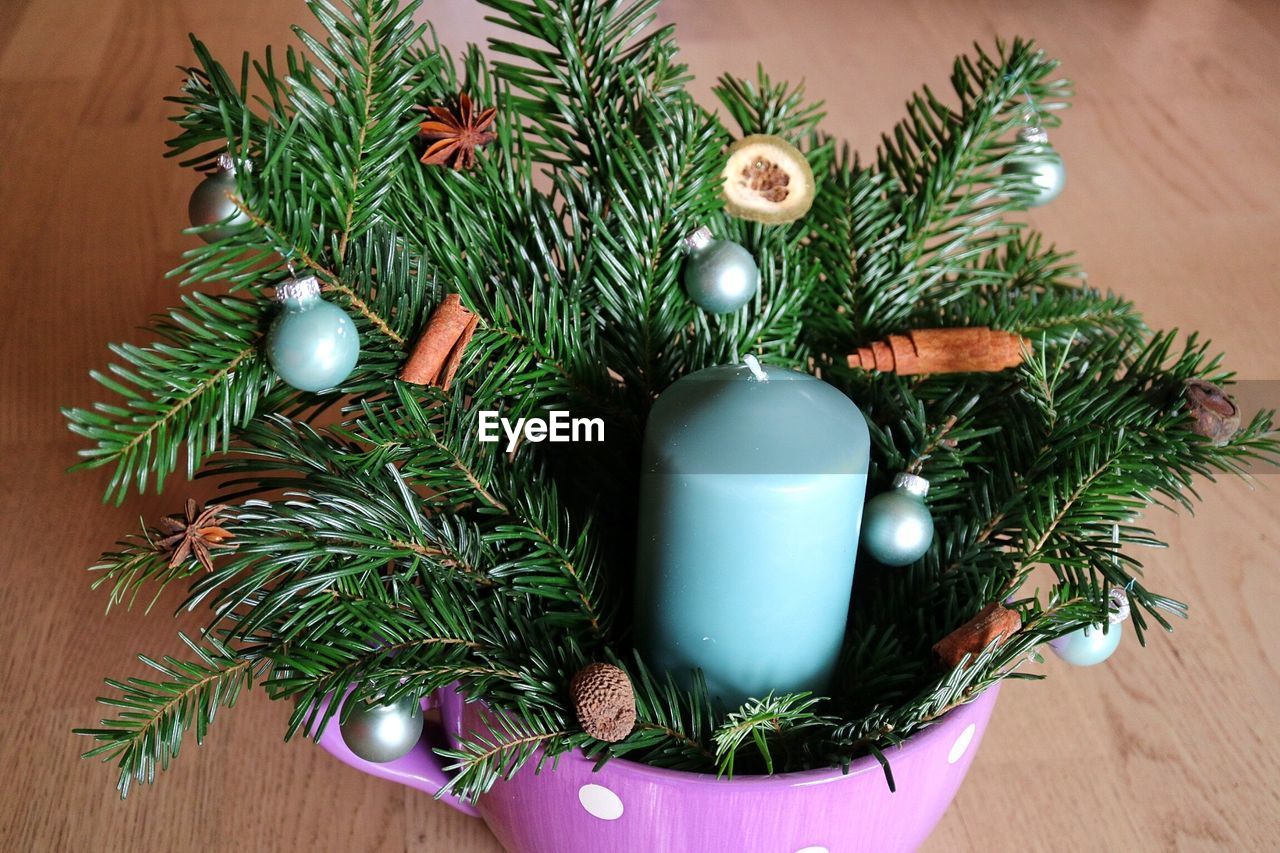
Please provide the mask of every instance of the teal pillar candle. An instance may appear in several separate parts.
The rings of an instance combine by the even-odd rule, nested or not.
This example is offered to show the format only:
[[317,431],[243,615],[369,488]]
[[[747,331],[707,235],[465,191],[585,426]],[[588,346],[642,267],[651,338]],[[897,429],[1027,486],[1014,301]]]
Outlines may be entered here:
[[846,629],[868,468],[869,434],[861,412],[845,395],[813,376],[758,364],[751,358],[748,364],[708,368],[679,379],[658,397],[647,422],[642,462],[636,584],[636,643],[650,665],[687,685],[694,668],[702,669],[711,695],[729,706],[773,692],[824,691],[830,681]]

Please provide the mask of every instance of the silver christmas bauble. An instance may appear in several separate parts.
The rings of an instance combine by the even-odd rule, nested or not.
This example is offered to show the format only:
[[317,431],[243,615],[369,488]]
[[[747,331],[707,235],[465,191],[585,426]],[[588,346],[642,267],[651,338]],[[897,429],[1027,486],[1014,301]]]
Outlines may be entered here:
[[685,264],[683,278],[686,289],[692,301],[705,311],[718,314],[735,312],[751,300],[759,286],[760,274],[754,258],[745,248],[731,241],[713,239],[708,228],[699,228],[685,243],[689,256]]
[[194,190],[189,201],[188,212],[190,222],[193,227],[208,226],[221,223],[218,227],[204,230],[197,234],[204,242],[212,243],[224,239],[249,219],[230,197],[236,193],[235,166],[231,156],[223,154],[219,157],[217,170],[208,174]]
[[384,763],[402,758],[412,750],[422,735],[424,721],[420,701],[414,696],[405,696],[388,704],[371,705],[363,701],[357,701],[340,728],[342,738],[347,747],[357,756],[369,762]]
[[1062,191],[1065,183],[1065,167],[1061,157],[1049,143],[1047,134],[1039,128],[1024,128],[1018,135],[1018,140],[1022,144],[1016,153],[1007,160],[1002,170],[1004,174],[1028,175],[1031,179],[1025,192],[1019,192],[1019,199],[1029,207],[1041,206],[1057,198]]
[[923,499],[930,485],[923,478],[902,472],[895,477],[892,490],[875,496],[866,503],[862,519],[861,544],[865,551],[880,563],[892,566],[903,566],[915,562],[927,552],[933,539],[934,527],[932,517]]

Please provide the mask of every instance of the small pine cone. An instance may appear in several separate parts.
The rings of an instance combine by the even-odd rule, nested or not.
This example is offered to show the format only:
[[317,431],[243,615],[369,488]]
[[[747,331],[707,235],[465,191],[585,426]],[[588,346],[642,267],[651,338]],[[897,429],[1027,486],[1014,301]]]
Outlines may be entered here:
[[603,663],[592,663],[580,670],[572,679],[570,690],[575,712],[584,730],[593,737],[606,742],[620,742],[632,732],[636,722],[635,697],[631,683],[626,673],[618,667]]
[[1183,394],[1192,422],[1191,431],[1208,439],[1216,446],[1223,446],[1236,434],[1240,425],[1240,413],[1237,405],[1221,388],[1207,381],[1199,379],[1189,379],[1184,382]]

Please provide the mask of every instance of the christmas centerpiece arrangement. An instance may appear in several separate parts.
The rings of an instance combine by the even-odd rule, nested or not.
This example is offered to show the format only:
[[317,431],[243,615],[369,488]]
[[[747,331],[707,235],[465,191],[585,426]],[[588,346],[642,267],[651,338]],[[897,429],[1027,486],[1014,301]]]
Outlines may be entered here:
[[892,774],[892,749],[1018,671],[1045,643],[1068,662],[1092,665],[1186,607],[1148,587],[1132,547],[1159,544],[1139,519],[1149,505],[1190,506],[1192,479],[1277,455],[1268,412],[1245,423],[1224,388],[1232,378],[1202,342],[1148,329],[1126,299],[1088,287],[1076,266],[1025,222],[1024,210],[1059,196],[1066,171],[1048,136],[1069,93],[1052,60],[1027,41],[998,42],[954,61],[951,95],[925,90],[909,99],[906,117],[865,161],[822,130],[820,106],[766,75],[720,78],[717,110],[691,99],[671,28],[654,26],[655,0],[480,0],[510,35],[453,56],[395,0],[313,1],[318,27],[296,30],[302,47],[244,62],[234,78],[197,40],[168,153],[204,173],[190,200],[191,233],[202,240],[177,268],[182,304],[152,323],[153,344],[113,346],[116,363],[96,376],[116,400],[67,413],[71,428],[89,440],[82,467],[108,467],[110,500],[200,474],[221,484],[217,503],[179,502],[180,511],[124,539],[94,567],[113,604],[181,585],[209,623],[181,658],[145,659],[160,675],[111,683],[117,716],[90,730],[94,754],[119,761],[121,793],[153,775],[249,686],[294,706],[286,737],[338,728],[349,750],[372,764],[398,761],[421,741],[423,700],[446,686],[493,713],[446,748],[451,795],[473,800],[532,761],[572,752],[724,777],[844,767],[870,753]]

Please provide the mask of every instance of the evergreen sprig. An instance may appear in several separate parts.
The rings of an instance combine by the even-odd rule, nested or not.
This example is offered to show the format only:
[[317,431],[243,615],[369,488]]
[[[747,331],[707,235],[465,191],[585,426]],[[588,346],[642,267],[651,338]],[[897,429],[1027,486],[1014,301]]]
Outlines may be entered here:
[[118,692],[114,698],[100,700],[117,711],[115,717],[103,720],[99,729],[77,729],[75,733],[95,739],[99,743],[84,756],[117,761],[120,771],[118,787],[123,798],[133,782],[153,783],[157,767],[164,770],[177,755],[187,732],[194,727],[196,743],[202,743],[219,708],[233,706],[243,690],[251,686],[257,667],[252,659],[240,655],[212,637],[206,637],[202,645],[180,634],[181,639],[196,656],[195,660],[185,661],[169,656],[156,660],[142,655],[139,660],[161,673],[162,682],[132,677],[122,682],[108,679],[107,684]]
[[122,399],[116,404],[99,403],[90,409],[65,409],[71,430],[95,442],[95,447],[81,451],[80,468],[115,466],[106,492],[120,504],[133,486],[140,492],[153,480],[158,489],[168,476],[181,468],[190,479],[210,453],[227,448],[234,428],[246,425],[256,414],[263,399],[276,388],[276,377],[268,366],[261,347],[266,313],[262,299],[190,294],[182,298],[183,306],[154,321],[152,329],[159,340],[147,347],[115,343],[110,350],[124,363],[112,365],[107,373],[95,371],[90,375]]
[[715,732],[713,738],[716,746],[717,772],[728,777],[733,777],[737,757],[748,742],[753,744],[764,764],[765,773],[773,773],[775,769],[774,752],[789,741],[794,741],[804,730],[829,725],[831,720],[818,714],[815,709],[822,699],[806,693],[777,696],[771,695],[758,699],[748,700],[739,710],[729,713],[723,724]]
[[[417,3],[313,0],[317,29],[296,31],[300,47],[242,62],[234,77],[197,41],[168,154],[201,168],[225,150],[239,161],[235,199],[248,220],[222,240],[190,250],[173,273],[194,289],[150,327],[153,344],[112,347],[117,363],[96,377],[119,400],[66,412],[71,429],[91,441],[80,467],[111,467],[106,497],[119,500],[178,471],[218,478],[237,549],[217,555],[211,572],[191,560],[171,566],[145,528],[103,555],[95,569],[113,604],[185,584],[184,607],[210,614],[193,661],[145,659],[163,678],[108,681],[119,716],[89,730],[94,754],[119,761],[121,794],[168,763],[193,725],[199,742],[216,712],[254,681],[296,706],[285,734],[317,737],[343,710],[342,698],[420,697],[452,685],[488,710],[447,756],[455,774],[449,790],[472,799],[521,767],[577,748],[601,764],[620,756],[674,769],[736,774],[846,765],[870,753],[892,774],[885,751],[1005,678],[1037,677],[1019,671],[1041,643],[1106,618],[1109,587],[1129,589],[1136,635],[1186,613],[1186,605],[1151,588],[1133,548],[1163,544],[1141,522],[1149,507],[1191,508],[1199,480],[1278,458],[1270,413],[1259,413],[1222,447],[1192,433],[1180,398],[1185,379],[1233,379],[1197,338],[1150,332],[1128,300],[1091,287],[1073,260],[1019,220],[1027,178],[1003,174],[1015,130],[1029,120],[1052,127],[1070,92],[1050,57],[1020,38],[957,59],[949,97],[925,89],[907,100],[907,115],[866,162],[822,131],[822,105],[759,69],[754,79],[719,78],[720,116],[691,100],[672,27],[656,25],[657,0],[481,0],[508,35],[455,56],[413,19]],[[903,469],[928,478],[936,541],[921,561],[896,571],[860,564],[845,645],[828,695],[768,695],[729,709],[713,703],[700,676],[686,690],[634,652],[627,622],[641,431],[652,400],[680,375],[748,353],[817,373],[858,402],[873,435],[872,491]],[[262,343],[273,315],[265,295],[293,270],[319,277],[326,297],[351,313],[361,337],[361,361],[342,386],[314,396],[284,388],[267,368]],[[844,356],[884,334],[932,326],[987,326],[1025,335],[1034,351],[1018,371],[911,378],[849,370]],[[804,219],[773,228],[727,218],[718,199],[724,147],[736,134],[775,133],[797,143],[816,173],[817,199]],[[682,239],[701,224],[751,250],[762,272],[759,294],[738,313],[712,317],[695,310],[681,292]],[[460,92],[497,109],[496,137],[470,172],[419,165],[415,136],[422,106],[454,104]],[[403,384],[396,372],[436,305],[453,292],[480,318],[451,390]],[[636,692],[637,727],[619,744],[592,740],[574,718],[567,685],[582,665],[605,659],[626,669]],[[574,446],[520,443],[509,451],[481,441],[475,412],[485,408],[517,419],[560,408],[608,421],[608,441]],[[930,647],[992,600],[1011,602],[1023,629],[949,670],[937,664]],[[1044,594],[1023,592],[1032,566],[1047,567],[1055,582]]]

